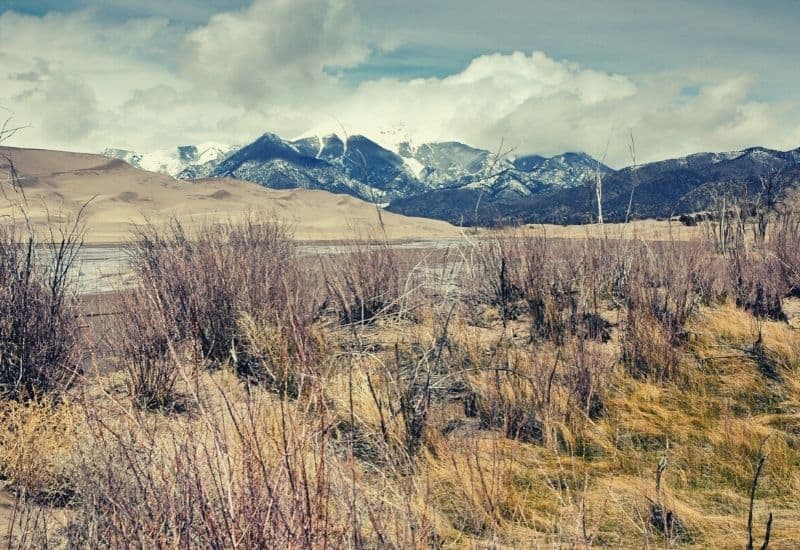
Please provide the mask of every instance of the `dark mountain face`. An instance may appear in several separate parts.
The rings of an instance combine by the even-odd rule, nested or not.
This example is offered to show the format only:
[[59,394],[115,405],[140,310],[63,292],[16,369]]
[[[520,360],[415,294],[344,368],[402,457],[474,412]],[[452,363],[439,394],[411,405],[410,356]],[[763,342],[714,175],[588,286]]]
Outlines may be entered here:
[[344,142],[335,135],[305,138],[291,142],[285,141],[273,134],[265,134],[253,143],[244,147],[218,165],[213,175],[217,177],[230,176],[255,182],[273,188],[305,187],[350,194],[372,202],[387,202],[392,199],[421,192],[426,190],[407,169],[401,157],[362,136],[351,136]]
[[223,177],[228,176],[258,183],[271,188],[301,188],[328,189],[335,192],[348,192],[351,188],[342,176],[332,170],[328,162],[313,156],[272,134],[264,134],[254,142],[242,148],[217,166],[212,175],[214,177]]
[[471,147],[457,142],[429,143],[414,147],[407,143],[399,145],[399,155],[360,135],[349,136],[345,142],[336,135],[303,138],[292,142],[285,141],[273,134],[265,134],[253,143],[242,148],[217,165],[212,174],[217,177],[230,176],[278,188],[301,186],[348,193],[372,202],[386,202],[411,198],[438,189],[476,189],[493,198],[513,199],[541,192],[554,187],[568,187],[582,182],[588,173],[600,169],[605,173],[608,169],[586,155],[570,153],[550,158],[529,156],[519,163],[523,170],[507,159],[497,157],[488,151]]
[[624,169],[608,176],[604,182],[604,209],[613,220],[623,220],[632,190],[634,196],[632,214],[636,218],[655,217],[667,217],[707,209],[715,198],[723,194],[730,194],[740,197],[753,197],[761,193],[763,181],[774,179],[781,190],[787,186],[783,176],[792,171],[800,164],[791,153],[770,150],[762,148],[753,148],[737,153],[692,155],[684,159],[652,163],[637,169]]
[[[232,177],[251,181],[273,188],[305,187],[350,194],[368,201],[383,203],[411,198],[439,189],[479,190],[479,195],[489,197],[490,201],[506,201],[511,203],[523,197],[581,184],[589,172],[610,170],[589,157],[578,153],[568,153],[550,158],[532,155],[511,161],[484,150],[453,141],[417,145],[401,143],[396,153],[361,135],[348,136],[344,141],[338,135],[316,136],[287,141],[272,133],[267,133],[242,148],[222,145],[181,146],[174,152],[166,150],[142,154],[124,150],[107,149],[105,155],[122,159],[139,167],[150,167],[182,179],[192,179],[212,177]],[[460,196],[471,195],[465,191]]]
[[299,139],[292,142],[296,149],[304,155],[317,158],[328,161],[340,160],[344,153],[344,144],[338,136],[332,134],[324,137],[317,136]]
[[356,135],[348,137],[346,150],[341,158],[341,165],[349,177],[363,182],[370,186],[400,197],[416,194],[427,190],[408,169],[402,158],[397,154],[384,148],[363,136]]
[[179,160],[185,163],[191,163],[197,160],[198,154],[198,148],[193,145],[188,146],[179,146],[178,148]]
[[[716,198],[724,194],[740,197],[756,197],[766,182],[771,181],[777,194],[800,183],[800,149],[784,152],[760,148],[752,148],[740,152],[719,154],[705,153],[638,166],[603,174],[603,211],[605,220],[611,222],[625,221],[630,203],[632,218],[663,218],[708,209]],[[586,185],[546,189],[539,193],[511,200],[507,197],[495,197],[486,194],[472,197],[459,196],[457,201],[448,199],[449,190],[435,190],[426,194],[394,201],[388,209],[408,215],[421,215],[428,210],[447,221],[488,225],[507,223],[586,223],[592,221],[596,212],[595,196],[590,182]],[[532,169],[541,167],[541,162]]]
[[312,156],[304,154],[295,147],[273,134],[264,134],[254,142],[244,147],[219,164],[216,171],[217,175],[231,175],[244,164],[250,164],[265,163],[280,160],[297,165],[302,168],[318,168],[324,166],[324,161]]

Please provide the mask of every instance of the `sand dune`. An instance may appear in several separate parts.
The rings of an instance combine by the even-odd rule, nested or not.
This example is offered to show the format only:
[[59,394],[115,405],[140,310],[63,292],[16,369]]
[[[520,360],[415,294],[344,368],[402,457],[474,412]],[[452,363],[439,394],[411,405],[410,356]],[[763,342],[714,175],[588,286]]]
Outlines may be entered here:
[[[306,189],[271,190],[252,183],[228,179],[184,181],[134,168],[124,162],[97,155],[43,150],[0,147],[0,154],[10,157],[19,176],[22,193],[12,188],[8,174],[8,163],[0,156],[0,218],[21,223],[21,208],[25,208],[35,227],[47,227],[48,220],[69,220],[88,202],[84,217],[87,227],[87,243],[114,243],[129,239],[134,224],[143,223],[146,218],[158,224],[176,216],[186,224],[202,220],[239,217],[249,212],[276,216],[291,223],[298,238],[308,240],[337,240],[377,232],[379,225],[376,207],[353,197]],[[382,211],[383,221],[390,239],[424,239],[459,236],[459,229],[445,222],[404,216]]]

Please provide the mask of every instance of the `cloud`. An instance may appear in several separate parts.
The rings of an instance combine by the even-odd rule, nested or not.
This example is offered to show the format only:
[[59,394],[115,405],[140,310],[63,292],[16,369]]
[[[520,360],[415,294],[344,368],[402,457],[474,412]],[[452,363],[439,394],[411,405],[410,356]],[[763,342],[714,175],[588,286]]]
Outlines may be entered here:
[[110,25],[97,20],[91,11],[66,14],[49,14],[39,17],[6,12],[0,15],[0,54],[3,70],[0,74],[0,105],[12,111],[16,123],[30,126],[17,134],[15,144],[76,150],[96,150],[102,141],[119,139],[118,132],[134,134],[138,129],[134,123],[127,130],[118,109],[138,86],[173,80],[168,69],[152,60],[163,60],[170,47],[169,23],[162,18],[137,19]]
[[122,110],[126,112],[144,114],[148,112],[154,112],[162,110],[166,108],[173,107],[181,103],[182,99],[181,95],[174,87],[162,84],[144,89],[137,89],[133,91],[130,97],[122,106]]
[[45,60],[37,57],[33,59],[34,63],[34,67],[30,70],[25,72],[13,73],[8,73],[8,79],[13,81],[26,82],[38,82],[42,80],[44,75],[49,72],[49,63]]
[[247,108],[277,101],[294,103],[307,100],[322,88],[336,86],[338,80],[332,72],[338,69],[354,66],[365,59],[369,50],[357,39],[358,21],[352,2],[347,0],[256,0],[250,7],[242,11],[219,14],[212,17],[208,24],[189,33],[184,42],[184,66],[189,77],[202,82],[225,97],[241,101]]
[[31,84],[16,95],[13,99],[22,100],[30,108],[46,114],[41,121],[41,131],[55,139],[67,142],[79,142],[87,137],[98,122],[96,107],[97,103],[93,90],[76,77],[59,70],[52,70],[47,62],[37,59],[37,68],[29,72],[13,74],[11,79]]
[[[356,83],[341,70],[372,63],[352,0],[255,0],[247,8],[215,14],[202,24],[188,30],[161,16],[110,21],[91,10],[31,17],[8,12],[0,15],[0,106],[13,110],[16,123],[33,125],[13,138],[18,145],[96,151],[111,145],[144,150],[205,141],[244,143],[267,130],[288,137],[314,132],[364,133],[384,142],[458,140],[495,150],[502,141],[520,153],[554,154],[573,149],[600,156],[611,131],[615,132],[606,161],[617,166],[627,163],[627,129],[635,131],[640,161],[661,159],[703,150],[730,150],[757,144],[784,149],[800,146],[800,103],[796,97],[785,100],[758,99],[758,76],[745,70],[683,65],[669,70],[607,71],[539,51],[481,54],[448,75],[436,78],[381,77],[378,70]],[[404,47],[397,35],[386,34],[382,48]]]
[[[338,106],[337,121],[325,122],[315,129],[319,132],[335,131],[340,120],[350,131],[385,137],[388,142],[406,137],[417,141],[458,140],[495,150],[502,141],[520,153],[556,154],[568,150],[581,150],[597,156],[602,155],[610,133],[614,134],[606,161],[619,167],[629,161],[626,140],[629,129],[633,130],[639,146],[640,161],[661,159],[704,150],[736,149],[756,144],[785,148],[800,146],[792,140],[800,125],[800,113],[787,111],[783,106],[754,101],[750,96],[753,78],[734,72],[683,71],[625,75],[613,74],[586,68],[573,62],[556,60],[541,52],[478,56],[463,71],[447,77],[410,80],[384,79],[362,83],[355,92]],[[697,92],[687,95],[686,89]]]

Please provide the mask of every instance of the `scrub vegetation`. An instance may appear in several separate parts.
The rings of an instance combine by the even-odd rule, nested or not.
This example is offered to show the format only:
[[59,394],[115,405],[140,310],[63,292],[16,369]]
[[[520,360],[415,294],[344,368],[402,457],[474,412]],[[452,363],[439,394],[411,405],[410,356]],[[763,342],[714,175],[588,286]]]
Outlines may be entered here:
[[301,255],[287,225],[259,218],[187,228],[180,225],[142,227],[127,246],[139,286],[98,298],[111,315],[98,316],[71,291],[77,275],[70,259],[80,247],[79,233],[67,233],[60,246],[41,248],[34,241],[0,233],[0,471],[13,501],[6,524],[9,547],[126,548],[496,548],[529,547],[588,548],[796,548],[800,542],[800,376],[798,211],[788,207],[771,214],[764,238],[753,238],[749,221],[728,229],[724,243],[709,238],[644,240],[620,225],[600,237],[555,239],[535,227],[465,236],[462,245],[433,250],[401,249],[379,238],[343,244],[341,254]]

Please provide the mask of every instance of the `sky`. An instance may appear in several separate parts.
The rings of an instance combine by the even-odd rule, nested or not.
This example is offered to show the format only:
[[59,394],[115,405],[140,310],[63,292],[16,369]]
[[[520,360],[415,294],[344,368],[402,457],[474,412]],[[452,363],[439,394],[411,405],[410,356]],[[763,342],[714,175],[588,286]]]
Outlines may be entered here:
[[332,133],[364,134],[384,144],[456,140],[487,149],[548,155],[582,150],[617,167],[633,163],[628,146],[631,133],[636,141],[636,162],[647,162],[702,151],[724,151],[759,145],[785,150],[800,147],[800,0],[679,0],[501,0],[489,1],[453,0],[171,0],[0,0],[0,117],[24,128],[5,144],[97,153],[108,146],[144,151],[205,142],[244,144],[267,131],[286,138]]

